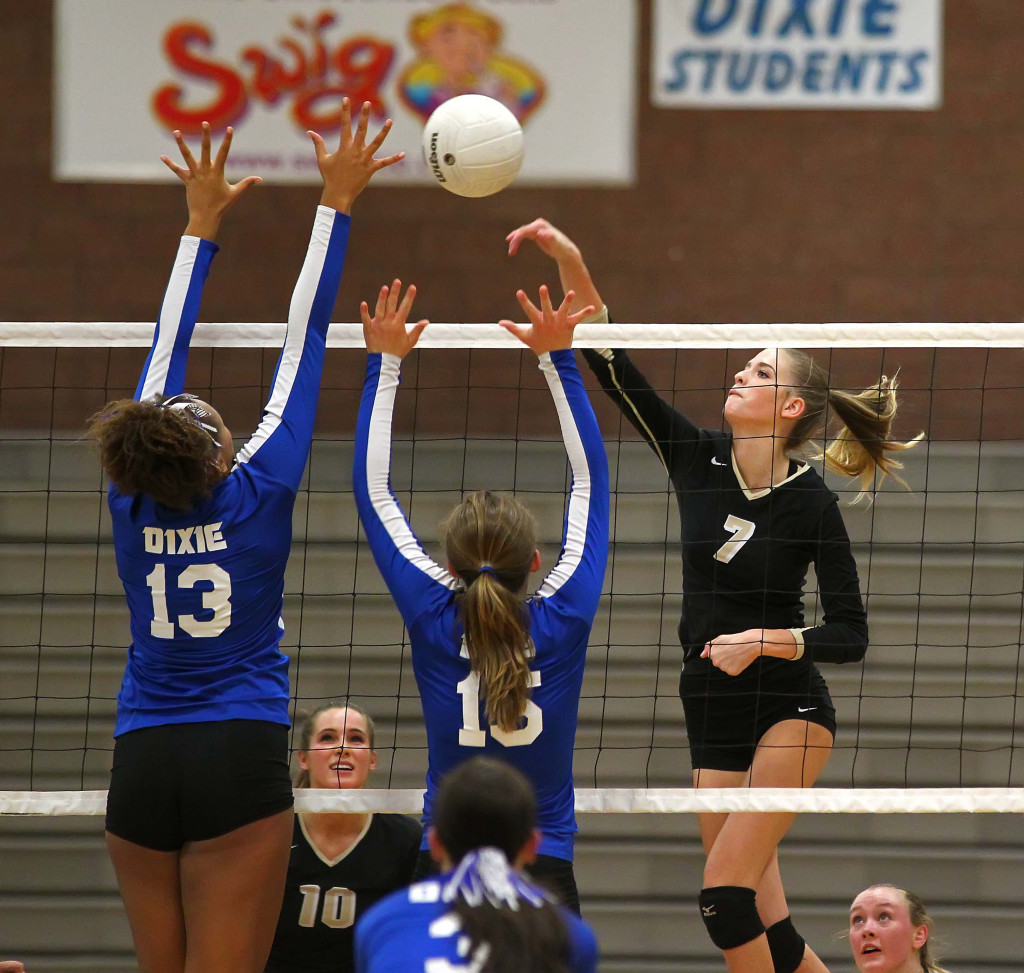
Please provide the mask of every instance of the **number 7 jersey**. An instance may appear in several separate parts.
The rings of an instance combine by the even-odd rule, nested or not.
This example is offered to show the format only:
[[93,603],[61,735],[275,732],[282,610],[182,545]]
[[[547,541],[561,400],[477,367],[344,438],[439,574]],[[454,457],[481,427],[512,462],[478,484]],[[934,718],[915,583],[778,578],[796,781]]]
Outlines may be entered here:
[[572,473],[561,555],[534,596],[526,600],[533,649],[531,698],[519,728],[509,732],[485,722],[477,675],[471,670],[456,599],[457,580],[424,552],[390,489],[392,415],[401,360],[391,355],[370,355],[357,431],[354,489],[358,511],[375,559],[408,630],[428,740],[428,766],[423,825],[431,823],[434,794],[445,772],[472,755],[486,754],[514,765],[533,783],[537,796],[541,854],[571,860],[575,825],[572,762],[579,701],[588,642],[603,583],[607,558],[609,496],[607,459],[597,423],[577,369],[572,350],[541,355],[540,364],[554,399]]
[[[145,495],[125,496],[112,486],[108,496],[118,570],[128,601],[132,641],[118,702],[115,736],[143,727],[176,723],[240,719],[264,720],[288,725],[288,659],[279,650],[285,567],[290,550],[293,506],[310,449],[327,333],[347,248],[349,217],[321,205],[317,213],[307,254],[291,302],[287,332],[263,420],[237,457],[233,469],[202,502],[189,511],[172,511]],[[181,392],[190,340],[196,322],[202,288],[217,247],[208,241],[186,235],[182,240],[135,399]]]

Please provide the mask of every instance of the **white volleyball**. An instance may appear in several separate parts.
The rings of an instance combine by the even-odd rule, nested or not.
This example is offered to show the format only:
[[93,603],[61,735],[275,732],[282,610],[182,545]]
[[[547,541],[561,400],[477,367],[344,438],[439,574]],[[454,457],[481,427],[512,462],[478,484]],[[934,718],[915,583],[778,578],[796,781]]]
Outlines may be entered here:
[[493,194],[507,187],[515,178],[521,168],[524,150],[524,139],[521,126],[511,111],[497,100],[480,94],[465,94],[448,99],[432,113],[424,129],[422,141],[424,156],[430,171],[439,184],[452,193],[467,197],[480,197]]

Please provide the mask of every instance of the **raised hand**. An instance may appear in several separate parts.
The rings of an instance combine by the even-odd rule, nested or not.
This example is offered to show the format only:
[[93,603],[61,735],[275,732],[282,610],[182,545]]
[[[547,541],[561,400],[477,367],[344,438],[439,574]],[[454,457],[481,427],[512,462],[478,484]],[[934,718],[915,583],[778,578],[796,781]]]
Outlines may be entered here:
[[533,241],[542,252],[556,261],[563,293],[574,292],[576,297],[570,309],[577,311],[586,305],[592,306],[591,311],[603,308],[604,303],[591,278],[580,250],[571,239],[545,219],[539,218],[512,231],[506,238],[509,256],[515,256],[524,241]]
[[570,238],[544,218],[537,218],[531,222],[515,229],[506,238],[509,256],[515,256],[524,241],[532,240],[544,254],[559,262],[581,258],[580,251]]
[[228,127],[215,158],[211,160],[211,138],[209,122],[203,122],[200,160],[196,160],[179,130],[173,132],[185,165],[179,165],[166,156],[160,156],[161,160],[185,184],[189,218],[185,233],[211,240],[215,238],[223,215],[248,189],[262,181],[259,176],[249,176],[234,184],[228,183],[223,173],[233,137],[233,129]]
[[324,183],[321,204],[348,214],[354,200],[365,187],[375,172],[401,161],[406,153],[400,152],[378,159],[373,156],[383,143],[392,126],[392,119],[387,119],[378,133],[367,144],[366,140],[371,106],[368,101],[363,103],[354,134],[351,127],[351,107],[347,96],[342,102],[339,146],[334,153],[329,152],[322,137],[314,131],[307,132],[314,144],[317,161]]
[[542,285],[539,290],[540,308],[534,305],[523,290],[517,291],[516,297],[530,321],[530,325],[521,325],[506,319],[499,321],[500,325],[518,338],[539,356],[547,352],[571,347],[574,327],[585,317],[594,312],[594,307],[589,305],[575,312],[570,310],[575,298],[574,292],[570,290],[565,296],[560,306],[554,310],[546,285]]
[[410,285],[400,303],[401,281],[396,278],[390,287],[385,284],[379,291],[374,314],[371,318],[367,302],[362,302],[360,308],[367,352],[391,354],[403,359],[416,344],[420,335],[429,322],[423,318],[410,329],[406,327],[406,322],[416,295],[416,285]]

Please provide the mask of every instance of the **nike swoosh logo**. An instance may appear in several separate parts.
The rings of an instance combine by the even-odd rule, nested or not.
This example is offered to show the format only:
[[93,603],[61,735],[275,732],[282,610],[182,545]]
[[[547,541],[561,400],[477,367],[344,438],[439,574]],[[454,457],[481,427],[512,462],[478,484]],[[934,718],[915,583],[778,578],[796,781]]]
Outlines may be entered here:
[[817,709],[817,707],[802,707],[798,706],[797,709],[798,712],[801,713],[809,712]]
[[712,457],[711,462],[712,465],[720,466],[724,467],[728,464],[723,461],[719,461],[716,457]]

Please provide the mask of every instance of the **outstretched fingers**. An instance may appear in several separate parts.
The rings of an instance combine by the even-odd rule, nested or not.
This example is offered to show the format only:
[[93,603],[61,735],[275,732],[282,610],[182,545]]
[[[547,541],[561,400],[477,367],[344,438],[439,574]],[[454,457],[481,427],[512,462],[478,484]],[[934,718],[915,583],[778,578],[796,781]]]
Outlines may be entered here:
[[548,288],[542,285],[539,291],[539,307],[533,303],[522,288],[515,294],[529,321],[529,325],[520,325],[508,320],[503,320],[498,323],[538,354],[571,347],[574,328],[579,321],[594,310],[590,306],[572,314],[569,309],[575,295],[574,291],[569,291],[557,309],[553,307]]
[[406,324],[417,293],[416,285],[410,285],[401,297],[401,281],[396,278],[390,286],[384,285],[379,290],[374,313],[371,317],[366,301],[361,303],[360,308],[366,347],[369,352],[387,353],[403,358],[416,344],[420,335],[429,322],[423,318],[410,329]]
[[[217,153],[214,166],[218,171],[223,172],[226,164],[234,134],[233,128],[229,126],[226,130],[222,141]],[[209,157],[209,141],[207,132],[204,138],[204,151],[208,161]]]

